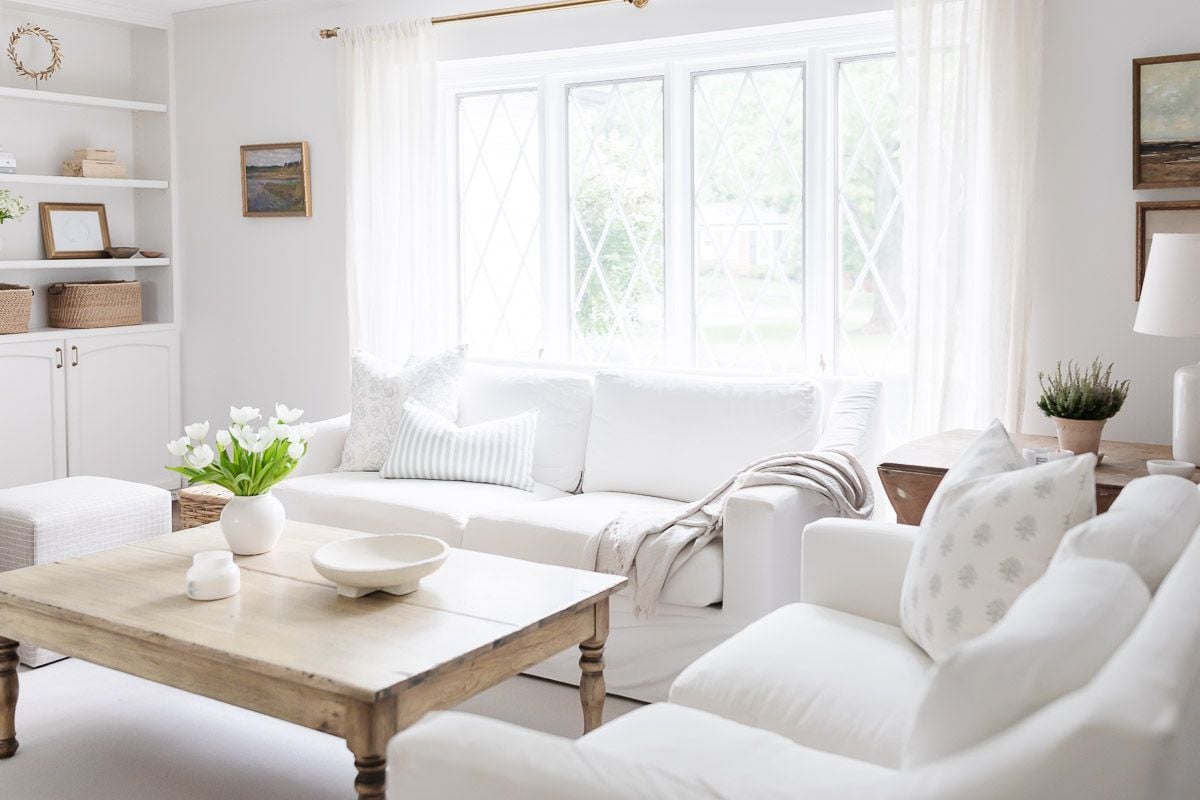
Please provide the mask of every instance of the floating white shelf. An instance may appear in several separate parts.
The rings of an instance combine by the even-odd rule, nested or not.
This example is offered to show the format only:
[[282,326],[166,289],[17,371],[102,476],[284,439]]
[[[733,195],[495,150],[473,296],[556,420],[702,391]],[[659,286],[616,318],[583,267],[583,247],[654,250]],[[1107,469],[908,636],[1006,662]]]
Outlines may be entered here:
[[0,271],[9,270],[75,269],[82,268],[156,267],[168,266],[171,262],[169,258],[142,258],[117,259],[109,258],[87,259],[47,259],[25,260],[0,260]]
[[0,173],[0,184],[29,184],[52,185],[97,188],[168,189],[168,182],[160,180],[123,179],[107,178],[94,178],[63,176],[28,174],[14,174]]
[[7,334],[0,334],[0,344],[5,344],[69,338],[77,338],[127,333],[146,333],[172,331],[178,328],[172,323],[155,323],[151,322],[139,325],[81,329],[49,328],[34,329],[27,333]]
[[19,100],[96,107],[118,110],[164,113],[168,110],[165,104],[122,99],[17,88],[0,87],[0,97]]

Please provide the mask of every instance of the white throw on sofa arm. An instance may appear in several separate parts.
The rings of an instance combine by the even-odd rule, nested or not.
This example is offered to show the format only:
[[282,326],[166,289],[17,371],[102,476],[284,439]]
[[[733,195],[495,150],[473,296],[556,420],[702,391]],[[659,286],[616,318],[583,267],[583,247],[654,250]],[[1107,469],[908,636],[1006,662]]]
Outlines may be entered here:
[[898,627],[902,585],[918,527],[863,520],[830,518],[813,522],[804,530],[801,565],[802,602],[828,607]]
[[309,441],[308,452],[293,472],[290,477],[333,472],[340,464],[343,451],[350,424],[350,414],[315,422],[316,432],[313,438]]

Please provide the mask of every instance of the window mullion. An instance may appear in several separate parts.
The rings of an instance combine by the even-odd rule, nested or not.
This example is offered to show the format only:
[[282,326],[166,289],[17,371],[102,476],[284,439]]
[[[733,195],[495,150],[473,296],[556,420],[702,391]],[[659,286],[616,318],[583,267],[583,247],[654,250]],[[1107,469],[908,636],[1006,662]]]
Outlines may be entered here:
[[695,274],[693,256],[694,243],[693,224],[694,197],[692,176],[693,162],[692,82],[690,69],[685,65],[671,64],[664,70],[665,180],[665,259],[664,263],[666,359],[668,365],[679,367],[695,366],[694,299]]
[[833,113],[835,95],[831,81],[836,80],[836,72],[829,69],[831,60],[815,48],[806,54],[806,131],[805,154],[806,164],[805,209],[805,340],[806,372],[835,372],[836,360],[837,279],[838,273],[836,225],[837,180],[836,159],[836,117]]
[[542,213],[542,241],[543,249],[542,270],[544,291],[542,300],[544,337],[543,359],[564,362],[571,360],[571,293],[569,219],[569,191],[567,165],[566,87],[563,81],[555,77],[543,77],[540,84],[542,139],[541,155],[543,168]]

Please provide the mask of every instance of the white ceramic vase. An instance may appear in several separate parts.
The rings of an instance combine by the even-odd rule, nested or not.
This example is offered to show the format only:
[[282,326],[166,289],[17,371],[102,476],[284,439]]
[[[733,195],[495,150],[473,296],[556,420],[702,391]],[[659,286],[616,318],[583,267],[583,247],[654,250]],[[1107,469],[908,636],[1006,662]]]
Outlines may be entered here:
[[285,513],[282,503],[269,492],[260,495],[245,497],[234,497],[225,505],[220,518],[222,531],[233,553],[244,556],[256,555],[268,552],[277,544],[285,524]]

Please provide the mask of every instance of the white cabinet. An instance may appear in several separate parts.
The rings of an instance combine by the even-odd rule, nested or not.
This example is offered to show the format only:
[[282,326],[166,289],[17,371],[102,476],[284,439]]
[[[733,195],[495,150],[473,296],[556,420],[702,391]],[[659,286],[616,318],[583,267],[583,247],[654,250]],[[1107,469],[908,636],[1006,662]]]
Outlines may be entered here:
[[32,342],[0,346],[0,488],[61,478],[67,475],[64,341]]
[[150,484],[170,489],[179,488],[179,477],[163,468],[172,460],[165,450],[165,442],[180,435],[179,403],[178,334],[173,331],[160,332],[86,336],[7,345],[0,339],[0,486],[16,485],[70,475],[96,475]]

